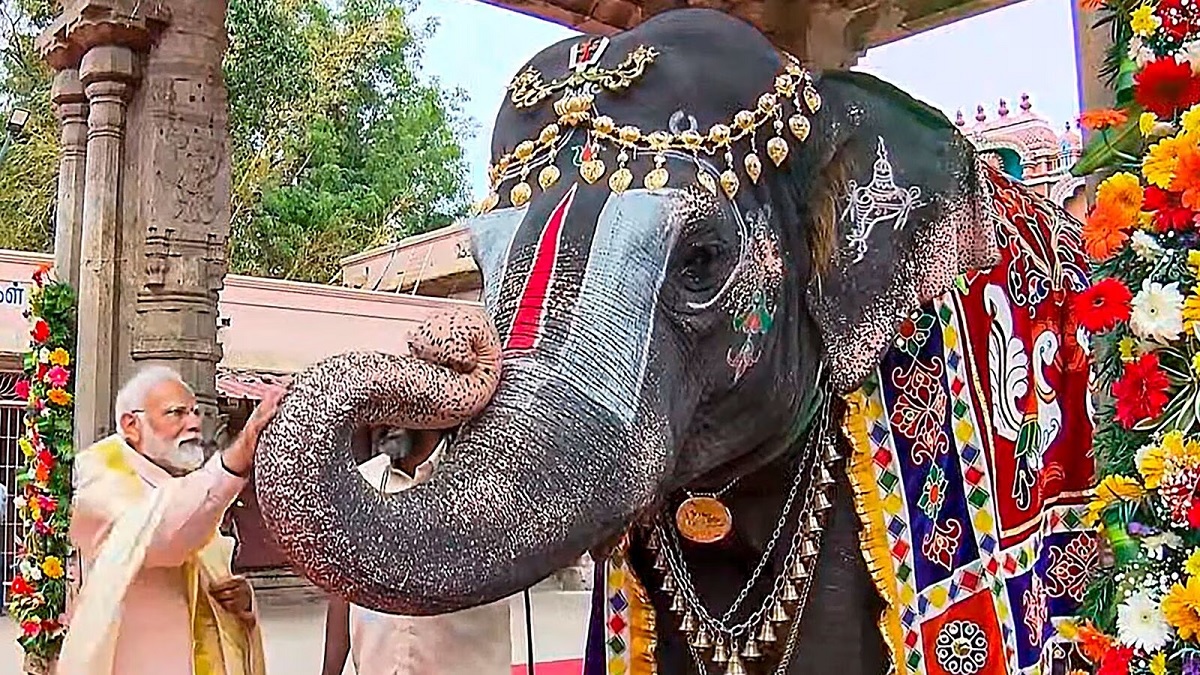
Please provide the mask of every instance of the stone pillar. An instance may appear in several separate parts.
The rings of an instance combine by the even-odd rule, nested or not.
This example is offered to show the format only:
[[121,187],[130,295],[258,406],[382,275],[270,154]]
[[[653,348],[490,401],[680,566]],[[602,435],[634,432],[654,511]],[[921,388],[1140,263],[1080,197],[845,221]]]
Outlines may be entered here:
[[131,251],[138,263],[131,267],[130,285],[136,283],[134,328],[128,351],[134,363],[159,363],[174,366],[193,387],[205,414],[207,434],[217,427],[216,367],[223,354],[217,338],[217,303],[226,270],[226,245],[230,224],[230,172],[228,130],[228,105],[222,67],[226,46],[226,0],[172,0],[172,24],[163,33],[146,62],[143,86],[134,96],[129,126],[139,140],[131,145],[124,193],[128,214],[141,249]]
[[119,382],[119,365],[114,357],[119,331],[118,301],[121,291],[118,274],[127,265],[121,256],[121,242],[125,230],[119,200],[125,136],[126,100],[135,80],[134,55],[128,47],[102,46],[89,50],[82,59],[80,74],[88,98],[90,110],[87,132],[87,153],[81,241],[81,266],[78,271],[79,316],[77,352],[75,425],[77,447],[84,447],[93,440],[113,430],[112,405]]
[[60,280],[68,282],[75,290],[79,288],[80,241],[82,230],[85,182],[85,168],[89,113],[85,91],[78,70],[69,69],[58,72],[54,78],[51,95],[60,123],[61,135],[60,139],[61,151],[55,219],[55,266]]
[[803,2],[792,0],[764,0],[763,21],[766,33],[774,43],[785,49],[808,65],[821,69],[850,69],[865,53],[874,35],[894,33],[904,14],[892,0],[884,0],[866,8],[850,9],[829,0],[815,0]]
[[[83,445],[112,430],[111,409],[116,390],[142,364],[155,363],[173,366],[196,390],[210,434],[216,423],[215,368],[222,355],[217,339],[217,298],[225,274],[230,195],[226,94],[221,65],[227,44],[225,28],[226,0],[73,0],[38,40],[39,52],[60,73],[65,147],[69,117],[80,110],[68,107],[70,70],[79,70],[89,104],[85,179],[81,184],[63,173],[59,208],[81,199],[80,261],[77,265],[80,295],[79,370],[76,407],[76,441]],[[63,207],[60,259],[66,276],[72,275],[69,211]]]
[[[1115,92],[1105,83],[1100,74],[1107,52],[1111,43],[1111,36],[1107,27],[1097,29],[1093,28],[1098,18],[1097,12],[1081,8],[1079,2],[1071,2],[1074,34],[1077,72],[1077,90],[1081,111],[1112,107],[1115,102]],[[1088,176],[1086,196],[1089,207],[1094,201],[1095,190],[1099,183],[1101,176]],[[1084,144],[1088,142],[1090,134],[1087,129],[1082,129]]]

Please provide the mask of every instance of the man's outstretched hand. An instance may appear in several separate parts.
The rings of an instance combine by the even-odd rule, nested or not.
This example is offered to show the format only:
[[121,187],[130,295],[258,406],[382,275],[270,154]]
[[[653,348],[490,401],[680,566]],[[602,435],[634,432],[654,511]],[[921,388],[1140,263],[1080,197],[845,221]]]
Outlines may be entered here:
[[224,609],[236,617],[249,627],[253,627],[257,621],[253,609],[253,594],[249,583],[243,576],[235,576],[215,584],[209,590],[210,596]]
[[247,421],[243,429],[231,446],[223,452],[223,463],[228,470],[240,476],[247,476],[253,463],[253,457],[261,432],[277,412],[278,405],[286,390],[283,386],[272,385],[267,391]]

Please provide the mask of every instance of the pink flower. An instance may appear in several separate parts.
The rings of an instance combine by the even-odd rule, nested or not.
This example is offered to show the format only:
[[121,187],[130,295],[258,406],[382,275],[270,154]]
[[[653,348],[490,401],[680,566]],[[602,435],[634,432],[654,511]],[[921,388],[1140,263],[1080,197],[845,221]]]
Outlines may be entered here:
[[18,399],[24,401],[28,399],[30,394],[31,386],[29,381],[25,379],[17,380],[14,390]]
[[65,368],[61,366],[53,366],[46,374],[46,380],[54,387],[65,387],[69,381],[70,375],[69,371]]

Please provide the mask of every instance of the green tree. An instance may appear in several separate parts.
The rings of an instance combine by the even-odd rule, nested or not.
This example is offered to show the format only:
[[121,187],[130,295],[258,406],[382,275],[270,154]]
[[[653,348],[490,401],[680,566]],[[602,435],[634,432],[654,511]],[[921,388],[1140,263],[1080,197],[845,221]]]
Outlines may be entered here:
[[[436,27],[430,24],[414,30],[407,18],[414,5],[408,0],[229,0],[230,49],[224,65],[229,92],[233,184],[231,270],[240,273],[324,282],[336,276],[339,258],[376,245],[445,225],[466,209],[466,168],[459,140],[467,133],[460,109],[454,103],[464,93],[443,91],[436,82],[423,82],[417,75],[421,43]],[[14,154],[0,171],[0,216],[6,224],[16,217],[33,236],[10,241],[24,248],[46,248],[50,241],[47,218],[39,225],[26,213],[31,206],[8,187]],[[17,92],[19,69],[11,67],[6,53],[0,91]],[[25,6],[49,0],[19,0],[24,27],[36,27],[37,10]],[[31,109],[46,113],[53,142],[53,116],[49,114],[48,95],[28,98]],[[4,211],[10,196],[27,211]],[[39,86],[48,93],[48,75],[41,66]],[[48,161],[49,174],[39,176],[52,184],[54,161]],[[24,31],[31,41],[37,30]],[[0,237],[0,247],[11,243]]]
[[6,124],[11,111],[19,107],[32,113],[22,138],[11,147],[0,170],[0,248],[49,252],[52,246],[54,205],[57,187],[58,145],[58,124],[50,103],[51,70],[39,58],[34,47],[34,38],[50,21],[53,15],[53,0],[7,0],[0,4],[0,40],[3,44],[0,54],[0,126]]

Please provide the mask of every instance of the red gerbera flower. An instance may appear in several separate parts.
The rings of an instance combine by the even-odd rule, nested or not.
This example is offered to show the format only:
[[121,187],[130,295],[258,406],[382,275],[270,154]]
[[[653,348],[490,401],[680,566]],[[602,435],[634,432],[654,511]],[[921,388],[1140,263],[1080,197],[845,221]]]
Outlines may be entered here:
[[50,328],[46,321],[41,318],[37,319],[31,332],[33,339],[40,344],[46,342],[50,336]]
[[1117,279],[1107,278],[1097,283],[1079,294],[1073,299],[1072,308],[1078,323],[1092,334],[1109,330],[1120,322],[1127,321],[1130,316],[1130,304],[1132,297],[1130,289]]
[[16,575],[10,583],[10,592],[16,596],[22,596],[32,594],[33,590],[32,586],[20,575]]
[[1100,663],[1097,671],[1097,675],[1128,675],[1133,653],[1133,648],[1128,646],[1122,646],[1113,648],[1106,652]]
[[1172,193],[1153,185],[1147,185],[1144,190],[1142,210],[1154,213],[1152,221],[1158,232],[1175,231],[1183,231],[1191,227],[1195,214],[1188,208],[1181,206],[1178,194]]
[[18,380],[14,388],[14,392],[19,400],[24,401],[28,399],[30,392],[30,382],[26,379]]
[[1141,356],[1138,360],[1126,365],[1124,373],[1112,386],[1112,393],[1115,398],[1117,420],[1127,429],[1131,428],[1140,421],[1157,417],[1161,412],[1168,399],[1167,390],[1169,381],[1160,368],[1157,354],[1152,353]]
[[1145,108],[1162,118],[1172,118],[1177,111],[1186,109],[1200,101],[1200,79],[1192,72],[1190,64],[1177,62],[1173,57],[1163,57],[1149,63],[1135,76],[1135,99]]
[[41,632],[41,621],[27,620],[21,624],[23,636],[26,638],[32,638],[38,636]]

